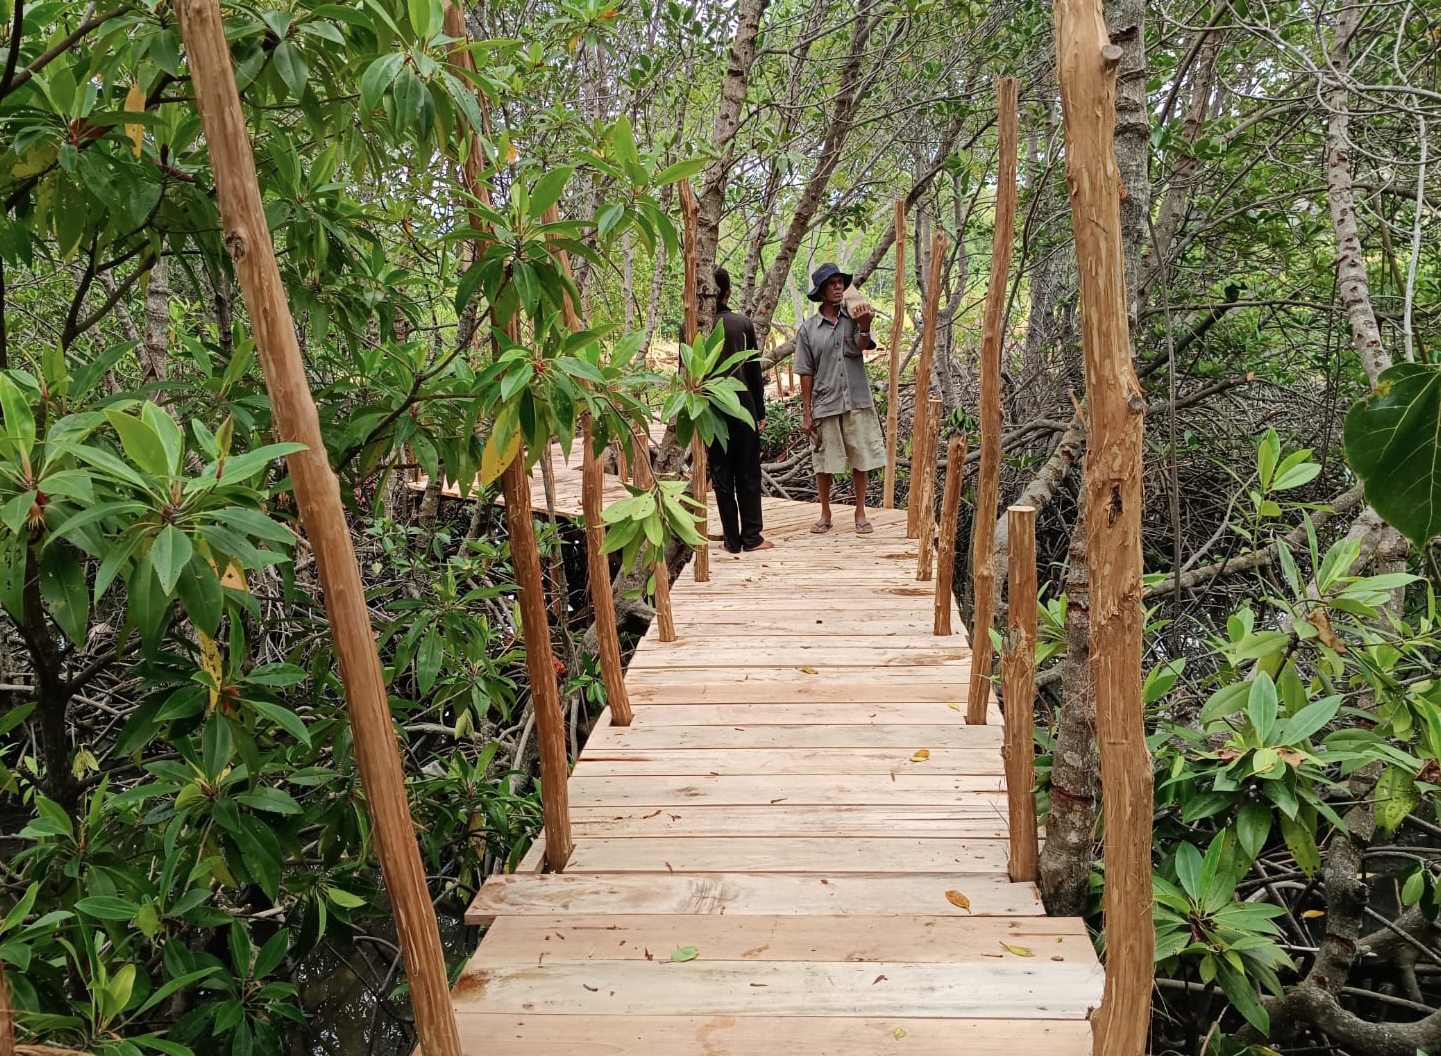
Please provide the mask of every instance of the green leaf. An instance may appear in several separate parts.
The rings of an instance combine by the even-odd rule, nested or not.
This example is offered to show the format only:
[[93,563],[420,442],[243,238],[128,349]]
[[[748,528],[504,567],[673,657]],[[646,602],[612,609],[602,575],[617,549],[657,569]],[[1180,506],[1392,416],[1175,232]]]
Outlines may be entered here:
[[1241,848],[1250,860],[1254,860],[1263,848],[1269,835],[1272,823],[1272,811],[1262,803],[1250,800],[1241,809],[1237,817],[1236,829]]
[[302,744],[308,747],[311,743],[308,731],[302,719],[294,712],[282,705],[263,700],[248,700],[247,704],[258,713],[288,732]]
[[380,57],[368,66],[360,81],[361,107],[366,114],[371,113],[379,104],[386,90],[394,80],[406,57],[401,53],[391,53]]
[[1204,893],[1201,884],[1201,874],[1203,867],[1203,858],[1199,850],[1192,844],[1184,843],[1177,848],[1175,863],[1178,879],[1186,893],[1193,902],[1199,903]]
[[116,410],[110,409],[105,411],[105,415],[119,437],[125,453],[135,465],[152,476],[164,478],[170,474],[170,461],[160,438],[151,427],[140,419]]
[[286,815],[294,815],[302,813],[301,805],[290,795],[276,787],[261,786],[239,794],[235,797],[237,802],[256,810]]
[[574,170],[574,166],[559,166],[549,170],[536,181],[530,192],[529,216],[533,219],[540,219],[547,210],[559,200],[566,184]]
[[1374,794],[1376,823],[1388,835],[1397,829],[1421,802],[1421,796],[1416,788],[1414,776],[1392,764],[1383,772],[1376,785]]
[[36,434],[34,413],[24,390],[7,376],[4,372],[0,372],[0,411],[4,418],[3,445],[0,445],[0,451],[20,451],[28,458],[33,446]]
[[292,94],[297,99],[303,96],[309,76],[309,68],[308,63],[301,49],[289,40],[284,40],[274,51],[273,60],[280,77]]
[[695,960],[699,954],[698,947],[691,945],[678,947],[670,956],[670,961],[674,963],[683,963]]
[[75,904],[75,909],[81,913],[97,919],[128,922],[134,918],[138,908],[134,903],[120,897],[98,895],[81,898]]
[[[1283,814],[1280,820],[1283,837],[1299,868],[1308,876],[1314,876],[1321,866],[1321,859],[1314,832],[1314,824],[1308,824],[1301,818],[1294,819]],[[1281,782],[1277,782],[1273,785],[1279,786]]]
[[177,582],[193,554],[193,545],[189,537],[172,524],[167,524],[157,535],[151,547],[149,555],[162,589],[167,596],[173,595]]
[[89,596],[83,567],[65,547],[56,546],[46,549],[41,557],[39,576],[41,594],[51,617],[69,640],[77,647],[84,647],[89,617]]
[[1248,697],[1247,714],[1261,744],[1265,744],[1274,726],[1278,709],[1278,698],[1275,684],[1270,675],[1263,671],[1258,671],[1252,683]]
[[1344,447],[1350,466],[1363,483],[1366,499],[1385,520],[1419,547],[1441,532],[1441,447],[1441,366],[1402,362],[1382,372],[1372,393],[1358,401],[1347,414],[1344,427]]

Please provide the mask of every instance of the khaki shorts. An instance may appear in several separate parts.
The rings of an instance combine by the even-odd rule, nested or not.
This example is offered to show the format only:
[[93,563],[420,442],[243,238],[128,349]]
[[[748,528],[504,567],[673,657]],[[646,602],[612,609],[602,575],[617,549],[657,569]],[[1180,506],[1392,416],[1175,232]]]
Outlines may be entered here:
[[884,468],[887,460],[884,436],[875,409],[871,407],[852,410],[820,419],[817,423],[819,445],[813,453],[813,467],[817,474],[838,475],[854,470],[869,471]]

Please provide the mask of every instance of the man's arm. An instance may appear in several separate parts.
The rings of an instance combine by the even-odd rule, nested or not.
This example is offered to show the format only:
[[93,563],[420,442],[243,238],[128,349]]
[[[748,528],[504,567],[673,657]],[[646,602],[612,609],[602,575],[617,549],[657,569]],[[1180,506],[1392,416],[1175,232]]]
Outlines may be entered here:
[[878,346],[871,334],[871,328],[875,315],[873,307],[868,304],[863,304],[856,309],[852,317],[857,326],[856,345],[859,353],[863,353]]
[[803,409],[803,415],[802,428],[805,433],[813,436],[816,430],[816,426],[812,411],[812,401],[813,375],[804,374],[800,375]]

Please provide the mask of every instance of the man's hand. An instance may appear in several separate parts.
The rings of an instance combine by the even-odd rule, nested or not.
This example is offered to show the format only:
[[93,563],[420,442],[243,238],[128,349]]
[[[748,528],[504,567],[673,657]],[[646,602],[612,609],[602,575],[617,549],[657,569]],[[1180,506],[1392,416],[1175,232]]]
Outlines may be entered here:
[[808,412],[803,415],[802,426],[802,431],[809,436],[814,436],[816,433],[816,423],[811,413]]
[[766,418],[761,418],[756,423],[756,430],[758,434],[763,433],[766,426]]
[[875,316],[875,308],[868,303],[863,303],[857,307],[852,316],[858,326],[862,330],[869,331],[873,320]]

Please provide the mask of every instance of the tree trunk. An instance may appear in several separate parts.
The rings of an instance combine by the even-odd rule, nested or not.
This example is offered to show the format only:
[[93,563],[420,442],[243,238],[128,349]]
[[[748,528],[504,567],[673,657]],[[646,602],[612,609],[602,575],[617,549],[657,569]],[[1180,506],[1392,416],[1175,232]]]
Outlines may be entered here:
[[1040,857],[1038,882],[1047,913],[1054,916],[1081,915],[1085,911],[1094,848],[1098,759],[1095,700],[1088,658],[1090,631],[1090,592],[1086,558],[1086,513],[1082,494],[1070,542],[1065,590],[1067,601],[1065,622],[1066,652],[1063,662],[1062,699],[1054,740],[1045,843]]
[[[168,372],[170,306],[170,287],[168,279],[168,263],[162,254],[157,256],[150,272],[144,298],[144,324],[143,339],[139,352],[144,384],[148,386],[165,382]],[[170,402],[163,395],[158,402]]]

